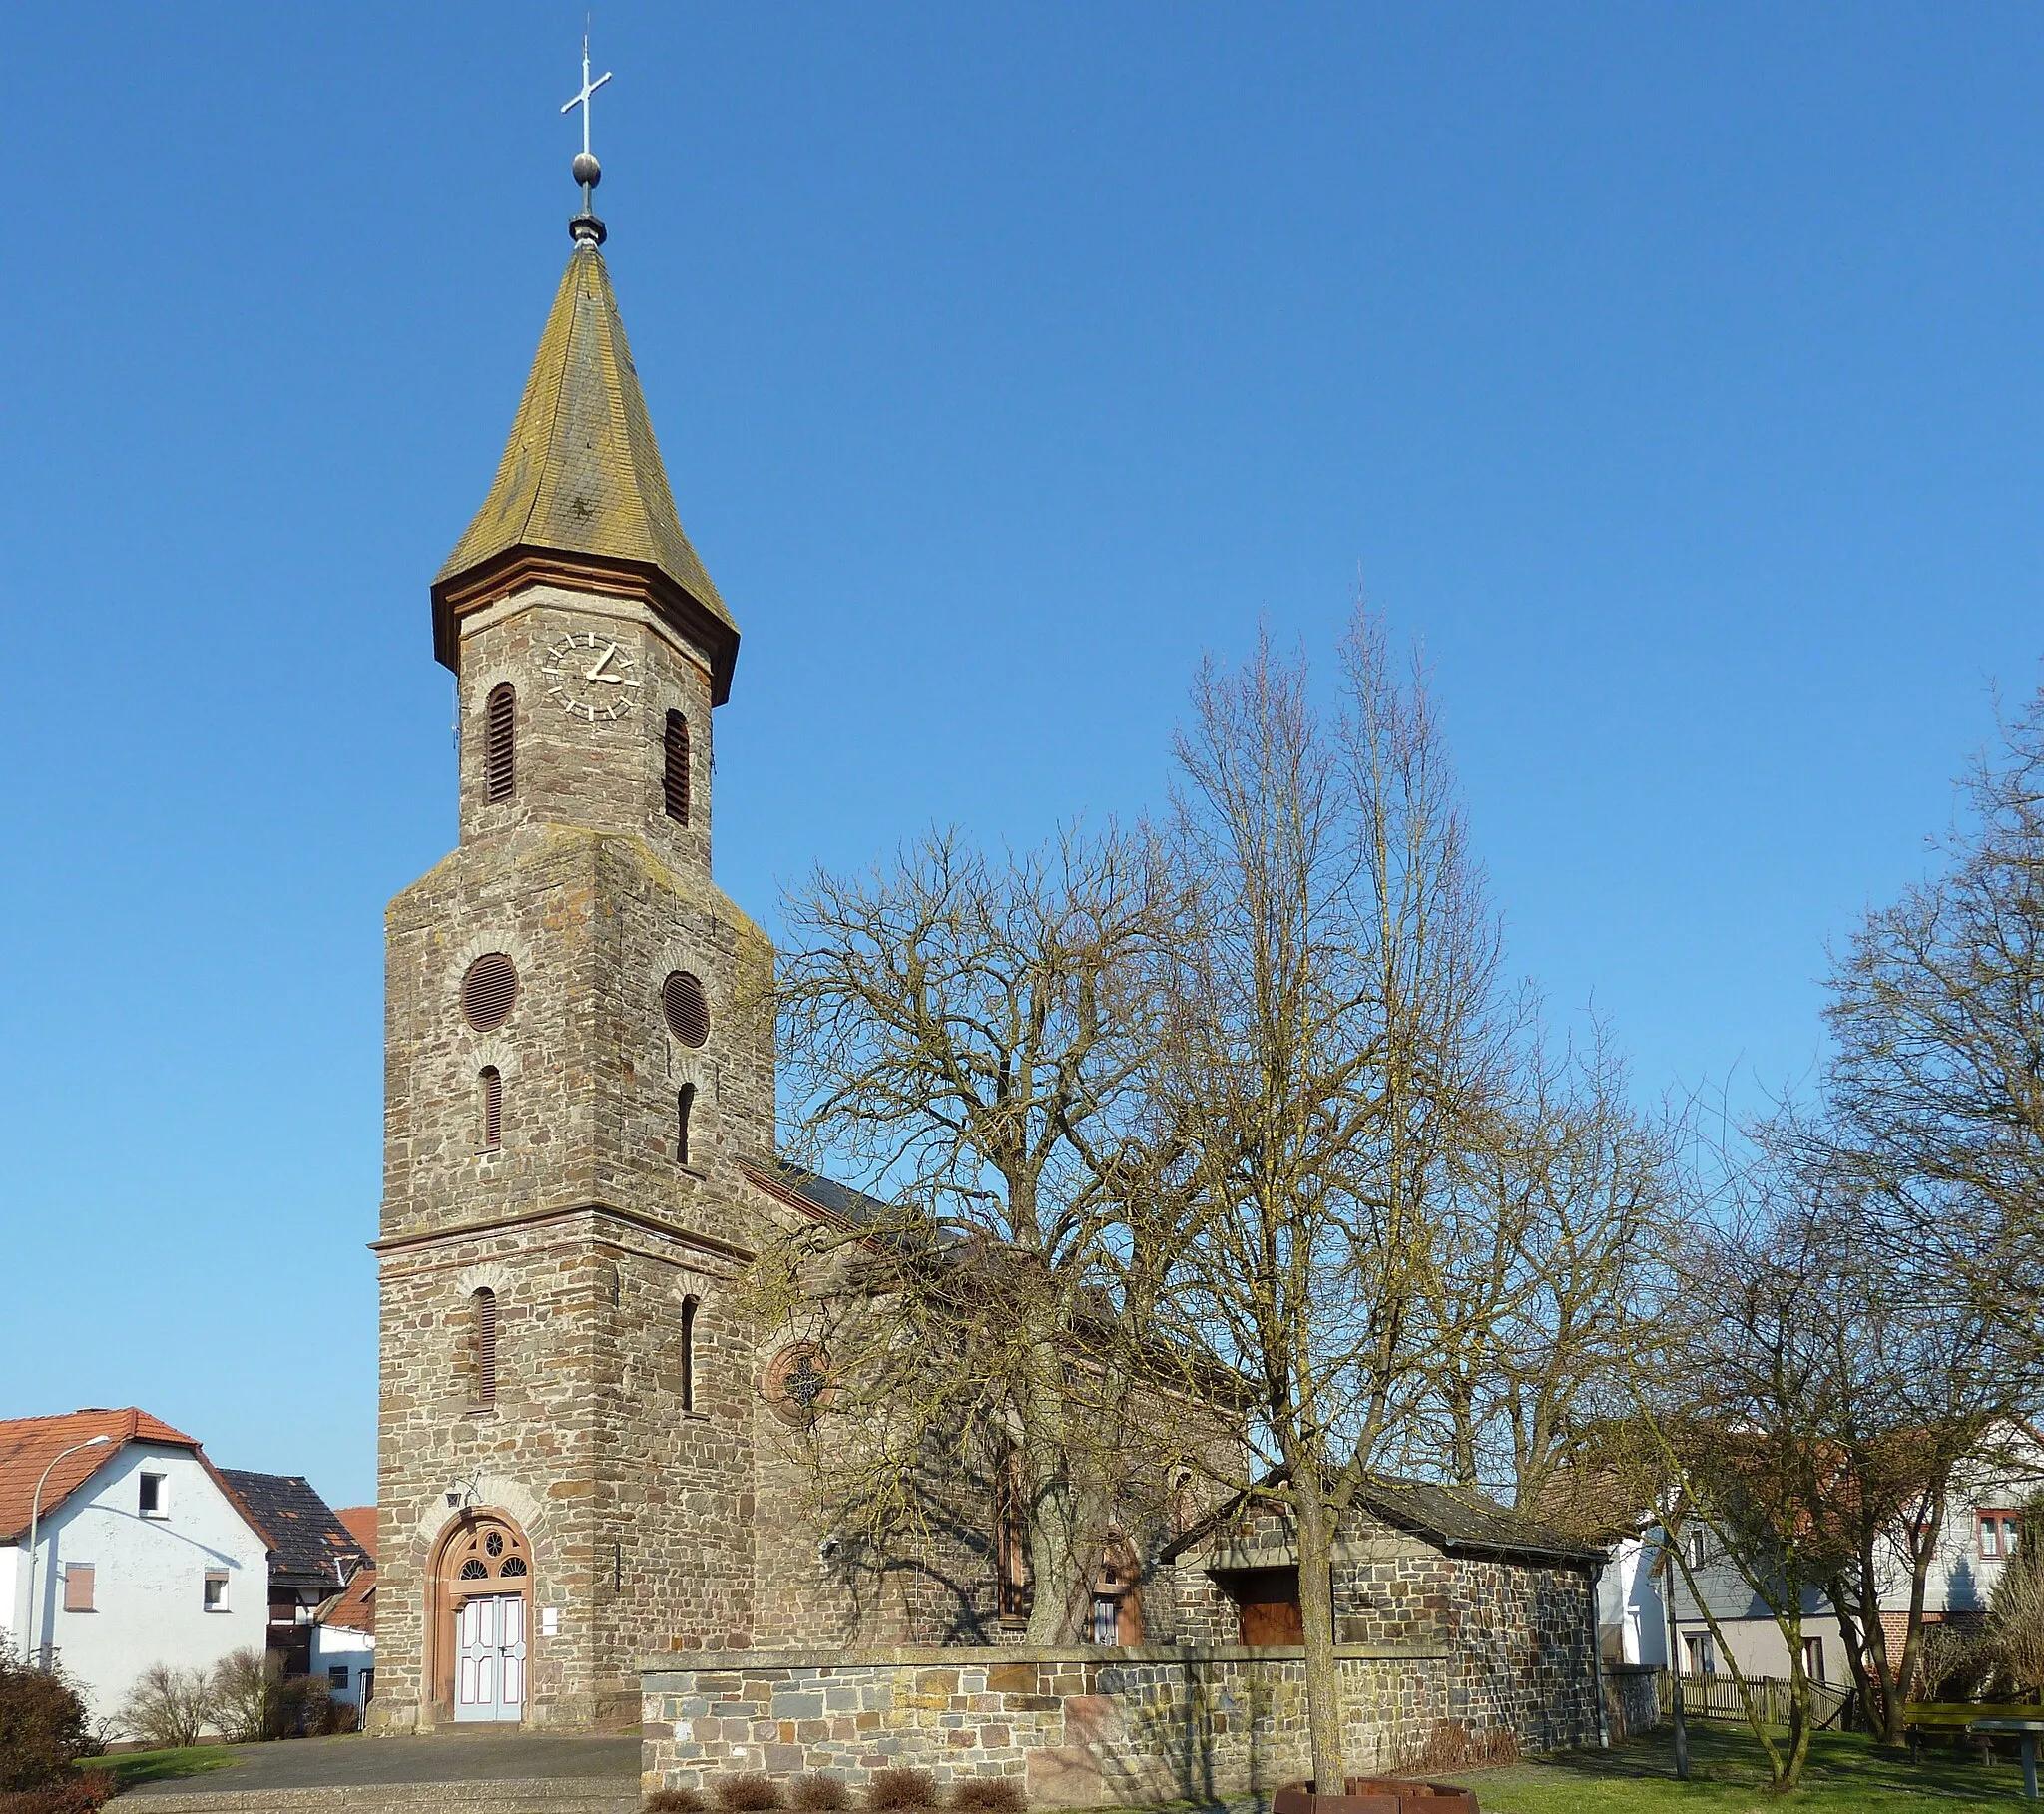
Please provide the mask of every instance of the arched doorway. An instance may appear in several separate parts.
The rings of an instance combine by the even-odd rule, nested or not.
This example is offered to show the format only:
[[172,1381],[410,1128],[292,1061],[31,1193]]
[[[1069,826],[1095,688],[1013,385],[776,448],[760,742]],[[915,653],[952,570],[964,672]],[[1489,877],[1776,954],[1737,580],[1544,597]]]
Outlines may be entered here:
[[515,1723],[522,1720],[529,1695],[528,1651],[530,1631],[531,1550],[523,1532],[503,1514],[481,1509],[467,1512],[441,1538],[430,1584],[429,1628],[434,1632],[434,1698],[445,1706],[455,1722]]
[[1124,1535],[1114,1532],[1108,1540],[1094,1578],[1089,1634],[1093,1643],[1107,1645],[1136,1645],[1142,1643],[1142,1600],[1139,1566],[1133,1549]]

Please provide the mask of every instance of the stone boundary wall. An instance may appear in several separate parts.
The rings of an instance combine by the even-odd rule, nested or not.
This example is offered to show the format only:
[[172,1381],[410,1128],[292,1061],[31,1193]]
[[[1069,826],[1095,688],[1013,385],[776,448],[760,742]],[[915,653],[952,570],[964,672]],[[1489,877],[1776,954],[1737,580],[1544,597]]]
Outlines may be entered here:
[[1610,1738],[1614,1743],[1650,1730],[1662,1723],[1659,1682],[1664,1670],[1656,1664],[1605,1664],[1603,1668],[1603,1691]]
[[[644,1667],[643,1786],[706,1788],[724,1772],[763,1771],[777,1779],[821,1771],[855,1786],[888,1767],[928,1768],[943,1783],[984,1776],[1016,1779],[1034,1803],[1078,1807],[1178,1799],[1213,1799],[1269,1790],[1310,1774],[1302,1652],[1298,1647],[1167,1646],[732,1652],[655,1660]],[[1339,1645],[1349,1768],[1439,1767],[1451,1755],[1483,1756],[1507,1729],[1445,1645]],[[1588,1676],[1564,1717],[1573,1743],[1596,1743],[1594,1704]],[[1551,1715],[1542,1735],[1511,1733],[1524,1747],[1553,1742]]]

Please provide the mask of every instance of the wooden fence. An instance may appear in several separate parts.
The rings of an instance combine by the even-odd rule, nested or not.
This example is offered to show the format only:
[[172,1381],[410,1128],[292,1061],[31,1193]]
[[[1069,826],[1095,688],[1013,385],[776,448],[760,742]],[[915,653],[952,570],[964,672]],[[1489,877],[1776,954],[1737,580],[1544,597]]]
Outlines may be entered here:
[[[1746,1721],[1749,1715],[1737,1681],[1729,1674],[1686,1675],[1681,1678],[1684,1712],[1689,1719]],[[1757,1704],[1764,1724],[1785,1727],[1788,1722],[1792,1683],[1787,1678],[1747,1676],[1746,1688]],[[1810,1686],[1812,1719],[1816,1729],[1849,1724],[1847,1710],[1856,1698],[1852,1689],[1813,1682]],[[1673,1714],[1673,1677],[1664,1670],[1658,1680],[1660,1707],[1664,1720]]]

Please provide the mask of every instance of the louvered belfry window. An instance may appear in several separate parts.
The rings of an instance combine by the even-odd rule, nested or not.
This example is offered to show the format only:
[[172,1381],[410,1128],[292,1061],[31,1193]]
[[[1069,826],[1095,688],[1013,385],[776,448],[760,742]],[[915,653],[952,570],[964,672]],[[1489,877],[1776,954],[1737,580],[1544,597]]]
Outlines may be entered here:
[[691,806],[690,735],[686,718],[679,710],[670,710],[666,713],[664,744],[664,801],[668,817],[684,824],[689,823]]
[[518,980],[515,966],[508,956],[498,951],[479,956],[468,968],[462,984],[462,1007],[471,1027],[480,1032],[488,1032],[502,1026],[509,1016],[516,999]]
[[497,1067],[484,1067],[480,1074],[481,1094],[481,1130],[483,1150],[494,1151],[500,1148],[502,1141],[502,1114],[503,1090],[501,1073]]
[[702,982],[690,972],[676,971],[667,977],[661,991],[664,1014],[673,1036],[685,1046],[700,1047],[706,1042],[709,1029],[709,1008]]
[[497,1394],[497,1355],[498,1307],[495,1292],[485,1286],[472,1293],[473,1325],[473,1366],[471,1408],[479,1411],[494,1408]]
[[492,803],[511,798],[515,783],[515,690],[508,682],[494,687],[487,697],[485,716],[484,764],[486,797]]

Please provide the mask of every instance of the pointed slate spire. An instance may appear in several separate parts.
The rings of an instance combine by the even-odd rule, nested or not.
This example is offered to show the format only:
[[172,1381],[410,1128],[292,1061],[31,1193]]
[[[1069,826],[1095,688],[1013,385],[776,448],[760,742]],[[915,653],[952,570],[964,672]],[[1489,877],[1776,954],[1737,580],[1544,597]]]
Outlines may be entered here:
[[458,617],[530,578],[582,579],[615,589],[622,580],[704,645],[713,659],[713,696],[720,704],[727,696],[740,634],[734,621],[681,526],[601,252],[602,227],[588,211],[585,185],[585,213],[571,226],[577,242],[553,305],[490,495],[433,583],[436,654],[449,668],[458,665]]

